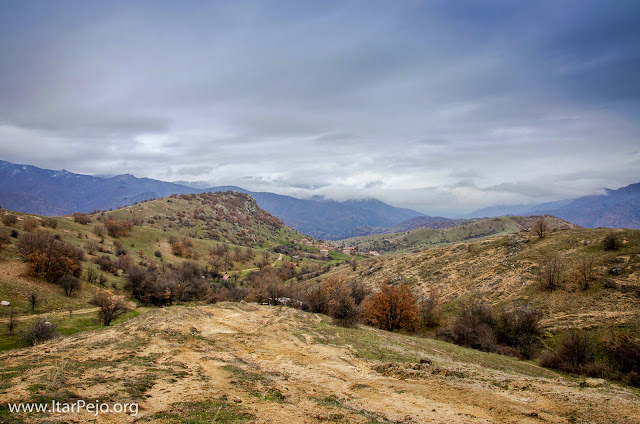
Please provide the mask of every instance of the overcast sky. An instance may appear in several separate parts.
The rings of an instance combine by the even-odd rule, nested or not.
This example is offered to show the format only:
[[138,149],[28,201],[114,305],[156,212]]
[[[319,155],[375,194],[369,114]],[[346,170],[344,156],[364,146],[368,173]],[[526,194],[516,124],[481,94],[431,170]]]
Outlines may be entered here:
[[541,202],[577,196],[640,182],[640,1],[452,1],[99,1],[7,1],[0,2],[0,159],[81,173],[124,173],[170,181],[178,180],[201,181],[304,197],[319,195],[337,199],[369,197],[432,214],[456,214],[491,205]]

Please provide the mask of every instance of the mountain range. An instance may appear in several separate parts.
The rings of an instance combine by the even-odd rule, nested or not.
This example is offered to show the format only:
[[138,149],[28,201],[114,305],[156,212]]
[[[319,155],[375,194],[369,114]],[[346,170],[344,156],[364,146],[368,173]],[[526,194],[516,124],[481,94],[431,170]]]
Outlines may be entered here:
[[491,217],[513,215],[534,215],[549,214],[581,226],[591,228],[603,227],[618,228],[640,228],[640,183],[636,183],[615,190],[605,189],[603,194],[586,196],[554,202],[530,205],[496,206],[477,210],[468,215],[468,217]]
[[349,236],[353,227],[393,227],[408,219],[423,215],[413,210],[394,207],[374,199],[362,200],[337,201],[320,199],[301,199],[265,192],[252,192],[236,186],[224,186],[203,188],[145,178],[138,178],[129,174],[110,176],[93,176],[72,173],[64,170],[55,171],[0,160],[0,204],[3,208],[17,211],[49,216],[114,209],[146,200],[177,194],[227,191],[236,191],[249,194],[255,199],[258,205],[293,228],[318,239],[341,239]]

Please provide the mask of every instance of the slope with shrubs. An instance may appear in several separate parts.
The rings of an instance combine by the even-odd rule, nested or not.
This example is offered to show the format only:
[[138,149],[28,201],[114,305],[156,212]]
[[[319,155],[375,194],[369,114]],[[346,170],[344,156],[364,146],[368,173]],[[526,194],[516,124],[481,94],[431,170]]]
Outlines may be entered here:
[[[9,301],[10,305],[1,307],[2,334],[6,333],[8,342],[0,348],[19,346],[19,334],[25,331],[26,322],[8,331],[8,323],[18,316],[18,322],[29,316],[51,318],[57,311],[72,314],[100,312],[101,316],[119,315],[118,311],[104,310],[121,303],[118,297],[126,296],[146,305],[168,305],[177,302],[231,299],[240,299],[246,296],[248,289],[241,286],[258,278],[254,274],[265,268],[278,267],[273,273],[277,278],[320,273],[341,258],[324,258],[317,254],[299,251],[295,241],[304,236],[256,206],[255,201],[246,194],[230,192],[175,196],[146,202],[114,211],[97,211],[91,214],[78,213],[64,217],[41,217],[4,210],[0,210],[0,300]],[[107,295],[95,296],[106,291]]]
[[[467,242],[503,234],[516,233],[531,228],[540,217],[536,216],[521,217],[517,215],[485,219],[467,220],[460,220],[460,225],[438,227],[434,228],[428,227],[422,227],[411,230],[373,236],[365,236],[346,239],[338,243],[356,247],[361,251],[374,250],[383,253],[403,252],[420,250],[454,243]],[[576,226],[566,221],[548,215],[545,220],[550,229],[561,229],[576,228]]]
[[[339,276],[346,282],[358,281],[375,291],[391,286],[406,286],[411,288],[419,309],[412,314],[422,319],[422,330],[448,341],[486,351],[502,353],[523,358],[539,357],[542,364],[562,371],[616,379],[627,384],[640,385],[640,238],[640,230],[580,229],[550,229],[546,224],[539,228],[534,224],[532,230],[471,243],[447,246],[410,254],[397,254],[367,259],[333,271],[331,278]],[[371,315],[364,307],[362,319],[371,322]]]
[[79,334],[29,349],[0,354],[3,402],[40,402],[85,400],[94,402],[138,404],[137,414],[116,413],[95,415],[91,412],[50,414],[36,413],[10,414],[5,404],[0,406],[0,421],[29,422],[209,423],[213,422],[292,423],[342,422],[347,423],[542,423],[594,422],[603,423],[639,423],[640,409],[637,391],[612,384],[582,388],[581,380],[569,379],[530,363],[503,356],[472,350],[435,340],[407,336],[366,327],[343,328],[335,326],[325,317],[288,308],[243,304],[222,303],[214,306],[177,307],[157,309],[121,324],[90,333]]

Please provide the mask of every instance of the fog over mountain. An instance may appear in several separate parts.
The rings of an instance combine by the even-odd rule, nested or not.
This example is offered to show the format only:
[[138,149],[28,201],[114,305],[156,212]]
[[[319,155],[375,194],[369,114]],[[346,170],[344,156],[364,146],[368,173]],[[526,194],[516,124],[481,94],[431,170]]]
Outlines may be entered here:
[[8,161],[87,174],[126,174],[168,181],[204,181],[208,186],[234,185],[253,190],[310,198],[317,195],[336,200],[372,198],[432,215],[463,215],[475,209],[502,204],[534,204],[603,193],[603,187],[615,188],[637,182],[640,169],[639,133],[640,57],[640,3],[579,0],[526,2],[420,1],[291,2],[285,1],[207,2],[91,2],[62,0],[55,2],[25,1],[3,3],[0,8],[0,157]]

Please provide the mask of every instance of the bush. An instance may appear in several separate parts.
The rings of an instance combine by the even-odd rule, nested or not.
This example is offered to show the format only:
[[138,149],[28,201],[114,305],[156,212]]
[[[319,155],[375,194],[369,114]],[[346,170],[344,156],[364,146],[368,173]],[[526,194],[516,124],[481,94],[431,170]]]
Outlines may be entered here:
[[540,267],[539,276],[542,286],[544,289],[552,291],[561,287],[564,270],[564,262],[556,255],[552,255],[543,259]]
[[497,338],[498,342],[515,349],[523,359],[530,359],[534,354],[536,350],[541,332],[539,325],[541,314],[535,309],[528,306],[505,309],[501,313],[497,328]]
[[389,331],[394,331],[402,329],[407,330],[414,330],[419,321],[419,314],[415,297],[407,285],[401,284],[397,286],[389,284],[385,284],[382,289],[366,299],[363,303],[363,313],[366,320],[371,324],[379,328]]
[[89,216],[85,213],[80,212],[76,212],[72,214],[74,221],[83,225],[87,225],[90,221]]
[[463,306],[461,314],[456,320],[451,327],[444,331],[439,332],[439,335],[456,344],[485,351],[495,351],[497,348],[497,340],[495,334],[496,320],[491,305],[482,301],[477,301]]
[[3,224],[7,226],[10,226],[16,224],[18,219],[17,220],[17,216],[13,214],[4,214],[2,218]]
[[22,335],[22,340],[27,343],[31,345],[36,345],[61,336],[56,330],[57,327],[55,323],[48,322],[45,319],[39,318],[32,327],[25,331]]
[[333,291],[331,298],[328,305],[329,315],[339,324],[345,326],[354,326],[358,321],[360,314],[350,288],[342,281]]
[[101,255],[101,256],[95,259],[95,263],[99,266],[102,271],[108,272],[117,275],[118,271],[118,267],[116,265],[111,259],[109,256],[105,255]]
[[77,278],[73,276],[67,274],[60,279],[58,283],[64,290],[66,296],[72,296],[76,292],[81,290],[83,286],[82,282]]
[[619,250],[623,244],[622,235],[616,232],[612,232],[607,234],[603,240],[603,246],[605,250]]
[[572,329],[565,332],[560,346],[553,352],[545,352],[540,359],[540,364],[545,367],[551,368],[566,372],[577,373],[583,373],[588,365],[594,363],[594,353],[592,337],[587,333],[581,330]]
[[43,219],[43,226],[46,227],[54,229],[56,229],[58,225],[58,221],[54,218],[50,217]]
[[0,251],[10,244],[11,244],[10,236],[8,232],[4,230],[0,230]]
[[90,303],[98,307],[99,309],[99,318],[102,324],[106,326],[109,326],[113,320],[117,319],[118,317],[132,309],[131,304],[123,296],[119,296],[103,290],[99,290],[93,297]]
[[21,236],[18,242],[18,248],[24,261],[30,264],[35,275],[44,277],[47,281],[55,283],[66,274],[74,276],[79,276],[81,272],[81,263],[84,259],[84,252],[80,249],[51,235],[45,231],[38,231],[33,233],[26,233]]
[[105,226],[108,234],[112,237],[124,237],[129,235],[131,231],[132,225],[129,221],[125,220],[117,221],[111,219],[104,221],[104,226]]
[[103,224],[95,224],[93,228],[93,233],[99,237],[105,237],[107,234],[107,230],[105,225]]
[[32,217],[28,217],[23,220],[23,230],[27,232],[31,232],[40,226],[40,222],[36,219]]
[[433,289],[429,297],[424,297],[419,301],[418,306],[420,317],[421,325],[426,328],[438,327],[440,323],[441,303],[437,290]]

